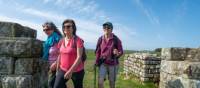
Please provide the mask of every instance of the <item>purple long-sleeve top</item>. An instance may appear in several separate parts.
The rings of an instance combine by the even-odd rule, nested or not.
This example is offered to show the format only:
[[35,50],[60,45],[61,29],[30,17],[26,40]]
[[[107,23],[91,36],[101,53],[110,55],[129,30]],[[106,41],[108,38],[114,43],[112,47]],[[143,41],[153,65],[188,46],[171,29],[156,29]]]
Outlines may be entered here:
[[[97,49],[96,54],[95,52],[96,56],[96,63],[97,63],[99,59],[103,57],[104,58],[106,59],[104,63],[110,65],[115,65],[119,64],[118,58],[123,54],[123,50],[121,41],[118,37],[117,40],[117,47],[114,47],[114,43],[113,38],[114,40],[114,35],[112,32],[110,39],[109,37],[108,42],[105,37],[105,36],[100,37],[97,44],[100,43],[100,38],[102,38],[102,40],[99,48],[101,49]],[[118,50],[119,53],[120,51],[119,55],[116,60],[112,60],[115,58],[113,56],[112,58],[113,50],[116,49]]]

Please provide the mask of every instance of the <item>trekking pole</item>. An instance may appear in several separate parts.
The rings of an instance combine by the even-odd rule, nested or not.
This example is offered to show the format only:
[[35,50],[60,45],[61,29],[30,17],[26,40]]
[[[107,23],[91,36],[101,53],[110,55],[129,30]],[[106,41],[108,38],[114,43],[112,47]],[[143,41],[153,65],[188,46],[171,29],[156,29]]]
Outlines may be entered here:
[[94,65],[94,88],[96,88],[96,65]]
[[116,78],[117,74],[117,70],[116,65],[117,67],[117,61],[118,59],[116,55],[114,55],[114,64],[115,62],[114,67],[114,88],[115,88],[115,84],[116,80],[117,76]]
[[114,67],[114,88],[115,88],[116,76],[117,76],[116,73],[117,75],[116,70],[116,66],[117,60],[116,62],[117,59],[115,55],[114,57],[114,64],[115,62]]

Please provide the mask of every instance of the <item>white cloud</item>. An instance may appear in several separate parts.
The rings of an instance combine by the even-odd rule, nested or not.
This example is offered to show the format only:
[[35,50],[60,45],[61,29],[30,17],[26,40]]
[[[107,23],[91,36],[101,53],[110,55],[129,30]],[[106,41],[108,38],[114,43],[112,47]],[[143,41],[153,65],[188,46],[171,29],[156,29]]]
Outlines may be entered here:
[[[101,30],[101,25],[98,24],[98,23],[88,20],[81,19],[76,17],[77,18],[73,17],[71,18],[74,19],[78,28],[78,30],[79,30],[81,31],[77,31],[84,40],[88,43],[96,44],[95,38],[96,40],[100,34],[103,34],[99,31],[101,31],[100,28]],[[25,13],[33,15],[38,17],[43,18],[54,21],[58,22],[62,22],[64,19],[68,18],[68,17],[61,14],[57,14],[54,12],[48,12],[34,9],[30,8],[25,8],[27,9],[22,10],[22,12],[26,12]]]
[[[101,34],[103,34],[102,27],[100,23],[100,22],[95,21],[91,20],[87,20],[76,17],[72,17],[76,22],[76,24],[78,28],[78,33],[86,42],[94,45],[95,43],[96,45],[96,41]],[[39,17],[44,18],[58,22],[62,22],[66,17],[67,19],[67,17],[61,14],[57,14],[54,12],[48,12],[34,9],[30,8],[29,8],[22,10],[22,11],[28,14],[34,15]],[[121,23],[114,23],[115,25],[114,30],[115,34],[116,34],[121,38],[123,42],[126,42],[123,44],[128,44],[132,38],[129,37],[131,36],[135,36],[136,34],[136,33],[133,28],[131,30],[130,28],[120,24]],[[129,44],[128,46],[130,46]]]
[[160,24],[158,17],[157,18],[154,14],[153,16],[153,12],[150,8],[146,8],[142,2],[142,0],[133,0],[138,6],[147,17],[152,24]]
[[77,26],[81,28],[82,29],[87,30],[85,31],[90,31],[96,33],[97,33],[97,30],[94,30],[100,28],[100,24],[99,26],[98,23],[90,21],[91,20],[87,20],[81,19],[77,17],[69,17],[62,14],[57,14],[54,12],[50,12],[38,10],[31,8],[27,8],[21,11],[24,12],[28,14],[36,16],[42,18],[58,22],[62,22],[63,20],[67,18],[71,18],[75,20],[77,24]]
[[[96,44],[96,41],[97,39],[100,35],[100,33],[97,33],[101,31],[100,29],[99,31],[99,26],[93,23],[92,24],[91,22],[92,26],[88,26],[89,22],[86,23],[80,20],[76,20],[78,24],[76,25],[79,27],[77,33],[78,31],[78,35],[79,35],[87,42],[85,43]],[[27,26],[33,29],[37,30],[37,38],[41,40],[44,40],[48,37],[43,33],[42,29],[41,24],[36,23],[25,20],[18,19],[10,17],[0,15],[0,21],[11,22],[18,23],[24,26]],[[93,32],[89,29],[92,29],[94,31],[96,32]]]
[[92,0],[56,0],[55,3],[55,5],[61,7],[61,9],[65,10],[71,13],[86,17],[88,17],[88,18],[96,20],[96,19],[104,21],[110,18],[106,16],[105,12],[100,9],[99,8],[98,4],[94,3],[96,2]]
[[40,17],[42,17],[53,20],[60,20],[58,21],[68,18],[65,16],[61,15],[50,12],[38,10],[30,8],[26,8],[21,10],[23,11],[21,12],[24,12],[28,14],[34,15]]
[[[35,29],[42,29],[41,24],[43,23],[38,23],[38,21],[40,21],[49,20],[54,22],[57,24],[58,22],[61,26],[61,21],[62,23],[64,19],[69,18],[74,19],[78,28],[78,29],[77,33],[84,39],[87,45],[91,45],[93,46],[89,48],[94,48],[95,45],[99,36],[103,34],[102,27],[102,23],[106,21],[104,20],[109,20],[109,16],[108,18],[103,11],[99,9],[97,4],[93,1],[86,2],[86,0],[79,0],[81,1],[75,0],[59,0],[55,1],[51,0],[43,0],[43,4],[47,4],[51,2],[52,3],[56,2],[56,5],[59,6],[63,6],[63,8],[67,10],[70,9],[74,11],[74,12],[81,13],[77,15],[76,13],[70,13],[74,15],[71,15],[71,16],[67,14],[61,13],[55,10],[54,11],[50,10],[46,11],[45,9],[40,8],[32,8],[24,4],[16,4],[20,6],[21,7],[14,8],[18,11],[24,13],[24,15],[26,15],[34,17],[34,19],[30,18],[25,19],[25,20],[20,19],[14,15],[10,17],[6,16],[0,15],[0,19],[3,21],[16,22],[26,26],[28,26]],[[114,22],[114,31],[121,39],[124,43],[125,44],[123,45],[130,49],[133,49],[131,45],[130,44],[132,41],[132,37],[130,36],[135,36],[136,34],[136,32],[132,29],[123,25],[119,24],[121,23]],[[37,35],[38,34],[37,38],[44,40],[46,39],[46,35],[44,34],[42,30],[36,30],[38,31]],[[67,6],[67,4],[71,5],[72,6]],[[88,17],[92,17],[90,18],[88,20]],[[72,3],[73,3],[73,5],[69,4]],[[60,28],[59,25],[58,28]],[[84,17],[79,17],[82,16]]]

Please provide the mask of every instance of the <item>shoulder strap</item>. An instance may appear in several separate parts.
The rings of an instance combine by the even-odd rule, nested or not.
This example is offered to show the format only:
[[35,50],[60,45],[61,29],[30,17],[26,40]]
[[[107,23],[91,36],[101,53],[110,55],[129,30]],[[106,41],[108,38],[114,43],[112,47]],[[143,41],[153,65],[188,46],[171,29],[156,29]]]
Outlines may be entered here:
[[99,48],[100,50],[100,46],[102,42],[102,37],[103,36],[99,37],[96,47],[95,52],[96,53]]
[[118,48],[118,37],[115,35],[113,35],[114,47],[114,48]]
[[74,38],[72,48],[77,48],[77,36],[76,35],[72,38]]

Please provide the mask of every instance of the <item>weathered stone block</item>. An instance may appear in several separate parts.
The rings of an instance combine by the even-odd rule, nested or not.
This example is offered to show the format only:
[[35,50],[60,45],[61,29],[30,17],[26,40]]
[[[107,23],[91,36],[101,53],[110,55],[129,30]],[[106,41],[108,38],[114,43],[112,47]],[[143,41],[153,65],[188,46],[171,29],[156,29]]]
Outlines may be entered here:
[[149,60],[143,60],[139,61],[143,64],[148,65],[153,65],[160,64],[161,61],[155,61],[151,60],[153,61]]
[[185,60],[187,55],[187,49],[189,48],[162,48],[162,50],[161,55],[162,59],[167,60],[172,60],[177,61],[175,60],[181,61]]
[[155,76],[153,75],[155,74],[151,74],[139,72],[140,76],[141,77],[145,77],[146,78]]
[[42,41],[36,39],[30,38],[12,38],[4,37],[0,37],[0,55],[3,56],[1,55],[5,56],[18,57],[41,57],[42,51]]
[[160,68],[160,65],[142,65],[141,68],[144,69],[155,69]]
[[37,67],[38,63],[38,59],[40,58],[18,58],[15,63],[15,74],[20,75],[30,75],[36,72],[38,70],[36,69],[40,67]]
[[189,50],[188,48],[186,59],[187,61],[198,62],[196,61],[200,62],[200,49],[198,48],[199,49],[195,48],[190,48]]
[[196,79],[200,79],[200,62],[195,62],[179,61],[168,61],[162,60],[161,63],[161,68],[160,70],[167,73],[175,75],[182,75],[187,78]]
[[36,38],[37,35],[37,31],[32,29],[28,27],[23,26],[17,23],[4,22],[0,22],[0,37],[23,37]]
[[161,88],[200,88],[200,80],[192,79],[185,78],[181,76],[174,75],[163,72],[161,72],[160,77],[160,85],[159,83],[160,87]]
[[160,72],[160,71],[159,67],[158,69],[141,69],[140,72],[151,74],[155,74]]
[[33,80],[31,75],[26,75],[22,76],[11,76],[3,77],[2,80],[2,88],[34,88],[32,84],[32,82]]
[[13,72],[13,70],[14,58],[10,57],[0,57],[0,74],[12,74]]
[[0,75],[0,88],[2,88],[2,84],[1,79],[2,79],[2,75]]
[[[39,71],[38,73],[34,75],[38,81],[39,85],[39,88],[45,88],[47,87],[44,87],[48,85],[46,84],[48,80],[48,73],[49,63],[46,61],[40,59],[38,67],[39,68],[38,72]],[[38,79],[38,77],[39,77],[39,78]]]

